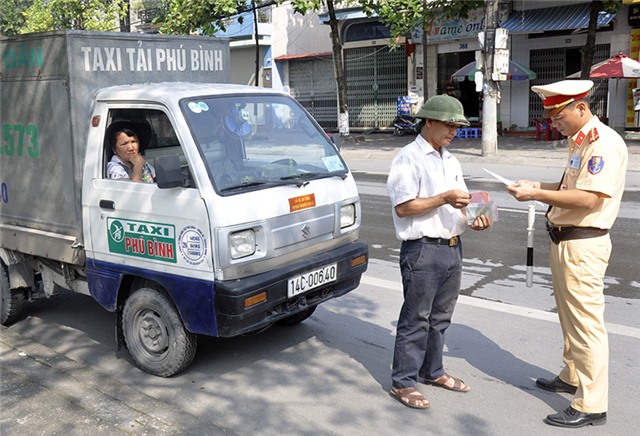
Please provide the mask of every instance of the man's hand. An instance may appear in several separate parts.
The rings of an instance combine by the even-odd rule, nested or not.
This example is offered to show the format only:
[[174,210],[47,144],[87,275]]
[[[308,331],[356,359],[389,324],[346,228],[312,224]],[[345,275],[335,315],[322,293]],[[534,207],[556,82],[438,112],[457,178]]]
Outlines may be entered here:
[[444,200],[446,204],[448,204],[457,209],[463,208],[469,204],[471,197],[470,193],[460,190],[450,190],[442,194]]
[[537,200],[536,195],[540,188],[539,182],[533,182],[526,180],[519,180],[514,184],[506,186],[508,191],[517,201],[524,201]]
[[489,217],[485,215],[480,215],[475,218],[473,222],[470,226],[473,230],[484,230],[490,227],[491,225],[491,221]]

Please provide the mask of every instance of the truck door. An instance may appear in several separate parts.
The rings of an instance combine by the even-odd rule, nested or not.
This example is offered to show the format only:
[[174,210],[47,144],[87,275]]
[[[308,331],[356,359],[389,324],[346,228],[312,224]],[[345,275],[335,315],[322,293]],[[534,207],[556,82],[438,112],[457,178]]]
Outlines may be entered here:
[[[93,265],[107,269],[122,270],[123,266],[138,271],[132,273],[148,277],[161,274],[213,281],[213,271],[209,222],[204,202],[197,187],[180,187],[160,190],[152,179],[154,158],[163,155],[178,154],[186,172],[189,167],[183,148],[179,142],[169,118],[162,110],[142,109],[117,109],[111,108],[106,118],[108,126],[120,123],[117,129],[107,127],[104,140],[104,151],[98,160],[102,169],[85,187],[83,206],[90,230],[90,242],[87,246],[87,256],[94,259]],[[137,136],[140,151],[149,166],[145,171],[147,181],[138,182],[129,180],[126,158],[114,153],[115,130],[122,130],[123,123]]]

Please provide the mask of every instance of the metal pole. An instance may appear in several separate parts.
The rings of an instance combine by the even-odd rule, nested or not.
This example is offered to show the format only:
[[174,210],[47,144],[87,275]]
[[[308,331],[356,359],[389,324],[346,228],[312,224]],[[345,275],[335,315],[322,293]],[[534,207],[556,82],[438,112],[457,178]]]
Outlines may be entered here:
[[498,23],[499,5],[499,0],[486,0],[485,20],[486,24],[485,31],[485,68],[483,92],[482,137],[482,157],[497,156],[497,104],[499,93],[498,87],[492,76],[494,65],[495,37]]
[[530,200],[528,208],[528,217],[527,240],[527,259],[526,282],[526,287],[532,287],[533,277],[533,258],[534,236],[535,208],[535,202]]

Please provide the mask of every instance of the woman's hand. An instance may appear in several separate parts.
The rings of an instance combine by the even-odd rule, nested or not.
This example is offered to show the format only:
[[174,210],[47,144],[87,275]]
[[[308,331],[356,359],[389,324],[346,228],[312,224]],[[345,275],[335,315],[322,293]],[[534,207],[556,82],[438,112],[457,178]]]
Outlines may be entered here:
[[142,168],[146,162],[144,158],[141,154],[137,153],[137,154],[131,156],[130,158],[130,162],[134,168]]

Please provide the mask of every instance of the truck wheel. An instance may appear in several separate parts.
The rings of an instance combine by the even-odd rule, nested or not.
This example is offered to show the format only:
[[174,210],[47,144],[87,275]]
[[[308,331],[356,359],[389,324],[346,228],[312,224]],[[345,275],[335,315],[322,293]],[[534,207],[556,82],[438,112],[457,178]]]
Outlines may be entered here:
[[289,326],[298,324],[310,317],[315,311],[317,306],[313,306],[295,314],[277,321],[278,324],[285,325],[289,325]]
[[8,325],[15,321],[20,316],[23,307],[26,301],[26,296],[23,289],[19,289],[11,290],[8,275],[8,270],[3,263],[0,262],[0,324],[4,325]]
[[178,313],[171,301],[163,294],[156,290],[148,288],[141,288],[134,292],[127,300],[124,307],[122,319],[124,336],[127,347],[131,355],[139,367],[149,373],[163,377],[169,377],[182,371],[188,367],[195,356],[197,345],[197,336],[186,330]]

